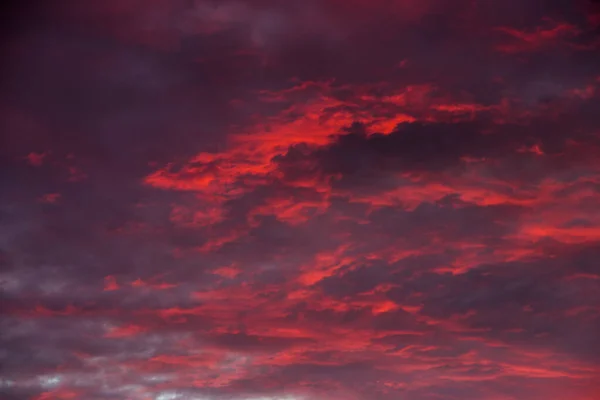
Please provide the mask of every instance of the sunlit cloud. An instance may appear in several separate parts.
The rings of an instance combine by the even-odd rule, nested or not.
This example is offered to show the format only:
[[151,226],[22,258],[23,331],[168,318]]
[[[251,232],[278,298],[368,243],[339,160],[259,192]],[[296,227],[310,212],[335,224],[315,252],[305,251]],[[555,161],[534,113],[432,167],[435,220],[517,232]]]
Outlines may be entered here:
[[85,5],[75,0],[59,0],[14,12],[23,14],[6,40],[0,107],[3,141],[0,150],[0,288],[2,292],[0,397],[10,399],[252,400],[541,399],[597,400],[600,360],[597,339],[600,333],[600,83],[598,10],[583,1],[524,2],[515,0],[305,1],[111,0]]

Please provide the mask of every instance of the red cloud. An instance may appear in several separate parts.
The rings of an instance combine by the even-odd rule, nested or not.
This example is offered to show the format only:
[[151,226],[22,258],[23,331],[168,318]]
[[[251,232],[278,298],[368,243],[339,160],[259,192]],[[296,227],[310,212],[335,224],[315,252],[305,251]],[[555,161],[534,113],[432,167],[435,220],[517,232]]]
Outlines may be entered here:
[[471,1],[464,0],[386,1],[108,1],[91,4],[62,0],[30,8],[22,26],[7,37],[0,99],[3,140],[0,150],[0,266],[3,305],[0,397],[29,399],[91,398],[244,400],[273,399],[507,399],[592,400],[599,390],[600,260],[600,99],[595,18],[575,2]]

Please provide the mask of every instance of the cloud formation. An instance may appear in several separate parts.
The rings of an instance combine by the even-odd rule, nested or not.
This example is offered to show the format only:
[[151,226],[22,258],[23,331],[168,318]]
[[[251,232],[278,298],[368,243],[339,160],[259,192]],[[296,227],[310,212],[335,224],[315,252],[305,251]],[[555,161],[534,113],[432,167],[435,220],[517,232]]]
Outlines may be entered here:
[[403,1],[307,1],[109,0],[86,5],[74,0],[53,0],[15,8],[2,47],[0,179],[0,275],[2,310],[0,321],[0,397],[10,399],[256,400],[471,399],[597,399],[600,362],[597,339],[600,334],[600,79],[600,10],[594,2],[582,0],[516,1],[411,0]]

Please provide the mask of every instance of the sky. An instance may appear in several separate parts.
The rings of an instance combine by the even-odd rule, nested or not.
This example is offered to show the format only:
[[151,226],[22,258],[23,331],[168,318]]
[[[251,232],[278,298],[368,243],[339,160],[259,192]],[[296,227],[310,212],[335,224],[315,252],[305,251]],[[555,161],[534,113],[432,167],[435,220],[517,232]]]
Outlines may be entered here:
[[600,41],[600,4],[585,0],[135,0],[49,0],[16,5],[3,17],[0,97],[0,399],[267,400],[597,400],[600,395]]

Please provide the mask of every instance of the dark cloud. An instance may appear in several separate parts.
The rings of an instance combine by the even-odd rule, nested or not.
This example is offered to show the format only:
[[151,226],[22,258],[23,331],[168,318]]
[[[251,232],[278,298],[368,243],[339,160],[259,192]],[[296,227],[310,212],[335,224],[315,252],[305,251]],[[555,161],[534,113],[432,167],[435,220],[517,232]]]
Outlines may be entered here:
[[[283,156],[278,156],[274,159],[289,180],[306,179],[306,175],[321,175],[339,180],[338,185],[345,186],[354,182],[367,185],[374,180],[379,180],[393,173],[435,173],[459,169],[456,173],[461,173],[470,162],[477,161],[493,165],[498,162],[506,160],[509,172],[512,164],[516,164],[521,171],[510,171],[516,174],[540,176],[543,171],[524,171],[528,164],[548,171],[552,169],[570,167],[582,160],[569,145],[570,141],[589,147],[595,156],[598,150],[597,125],[591,118],[592,109],[598,108],[598,101],[595,97],[559,112],[557,116],[538,118],[526,124],[509,124],[495,125],[493,120],[486,118],[465,122],[432,123],[410,122],[400,124],[392,132],[370,134],[363,124],[356,123],[345,132],[335,137],[333,143],[323,147],[312,147],[302,144],[294,146]],[[531,149],[535,146],[546,157],[542,158]]]

